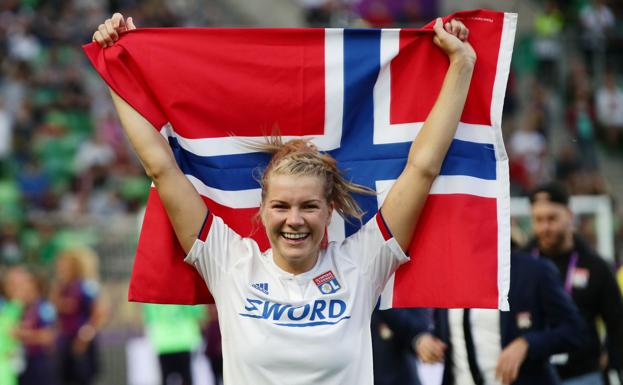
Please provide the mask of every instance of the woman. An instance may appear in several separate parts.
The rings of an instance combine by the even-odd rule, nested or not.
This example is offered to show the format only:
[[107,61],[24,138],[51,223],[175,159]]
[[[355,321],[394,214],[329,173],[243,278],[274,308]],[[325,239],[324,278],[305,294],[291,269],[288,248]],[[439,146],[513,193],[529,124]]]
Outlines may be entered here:
[[99,286],[96,280],[96,255],[87,248],[76,247],[65,249],[57,256],[56,265],[56,274],[51,293],[51,298],[58,311],[59,325],[58,347],[61,377],[64,383],[87,385],[93,383],[98,370],[97,355],[97,333],[105,321],[105,312],[99,297]]
[[[254,241],[239,237],[219,218],[210,213],[204,202],[178,167],[168,145],[149,122],[111,90],[112,97],[125,131],[147,173],[154,182],[180,244],[187,254],[186,261],[195,266],[206,282],[215,299],[219,314],[224,356],[224,383],[229,384],[373,384],[370,333],[370,316],[378,297],[388,278],[408,258],[404,253],[409,244],[419,215],[453,137],[466,99],[476,56],[467,40],[468,30],[457,19],[445,24],[439,19],[435,23],[433,40],[448,56],[450,65],[437,101],[411,148],[405,169],[389,192],[379,213],[356,233],[340,243],[323,244],[324,235],[334,209],[344,216],[361,218],[361,211],[349,193],[366,190],[345,180],[331,157],[321,153],[309,142],[297,140],[284,144],[276,137],[260,148],[274,154],[261,179],[262,197],[259,215],[266,229],[271,248],[262,254]],[[112,46],[121,33],[135,28],[132,19],[117,13],[98,27],[92,38],[103,47]]]
[[22,267],[13,267],[10,274],[14,277],[11,284],[15,286],[19,293],[17,297],[24,307],[20,322],[13,335],[20,340],[24,349],[25,366],[24,370],[19,376],[19,385],[25,385],[48,384],[52,385],[57,383],[56,374],[53,358],[53,347],[56,334],[55,327],[56,311],[52,304],[45,299],[41,288],[42,284],[33,273]]

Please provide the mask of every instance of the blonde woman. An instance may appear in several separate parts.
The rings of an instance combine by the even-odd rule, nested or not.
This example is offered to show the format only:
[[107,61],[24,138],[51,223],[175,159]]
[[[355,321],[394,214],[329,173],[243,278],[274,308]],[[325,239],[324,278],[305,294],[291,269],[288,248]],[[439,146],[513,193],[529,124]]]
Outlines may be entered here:
[[[334,210],[344,217],[361,218],[362,212],[350,194],[367,190],[345,180],[332,157],[319,151],[309,142],[297,139],[283,144],[279,138],[273,138],[260,148],[274,155],[261,179],[262,197],[259,215],[267,233],[271,248],[262,254],[254,241],[237,235],[219,218],[210,212],[199,195],[180,170],[167,143],[154,127],[111,90],[113,100],[125,131],[147,173],[154,182],[182,248],[187,253],[186,262],[195,266],[204,279],[216,301],[222,335],[225,384],[373,384],[370,327],[370,317],[378,297],[387,280],[398,267],[409,259],[405,254],[422,208],[454,135],[466,98],[476,58],[475,52],[467,41],[468,29],[456,19],[444,24],[439,18],[435,23],[433,41],[448,57],[450,63],[440,94],[421,131],[412,144],[407,164],[387,196],[378,214],[357,232],[342,242],[323,247],[323,238]],[[104,47],[113,45],[121,32],[135,28],[132,19],[117,13],[99,26],[92,39]]]
[[100,292],[97,280],[97,257],[91,249],[79,247],[62,250],[56,259],[56,273],[51,292],[51,298],[58,312],[59,335],[57,340],[60,365],[61,377],[64,383],[89,384],[93,383],[97,370],[97,345],[96,336],[104,321],[105,313],[100,298]]

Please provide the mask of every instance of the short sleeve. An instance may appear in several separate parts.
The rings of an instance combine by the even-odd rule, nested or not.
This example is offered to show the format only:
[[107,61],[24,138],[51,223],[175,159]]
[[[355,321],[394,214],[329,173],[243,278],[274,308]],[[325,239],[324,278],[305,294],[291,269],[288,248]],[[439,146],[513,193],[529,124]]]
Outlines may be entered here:
[[408,261],[409,257],[407,256],[394,238],[386,225],[381,213],[379,212],[371,219],[358,231],[346,239],[341,246],[343,252],[356,264],[361,268],[362,275],[371,283],[370,287],[373,291],[374,298],[378,297],[386,283],[391,276],[400,265]]
[[210,212],[206,217],[198,238],[189,252],[184,261],[194,266],[202,277],[206,282],[211,293],[217,294],[219,281],[241,260],[250,258],[260,253],[257,243],[253,240],[249,238],[244,238],[239,235],[223,222],[221,218],[214,215]]

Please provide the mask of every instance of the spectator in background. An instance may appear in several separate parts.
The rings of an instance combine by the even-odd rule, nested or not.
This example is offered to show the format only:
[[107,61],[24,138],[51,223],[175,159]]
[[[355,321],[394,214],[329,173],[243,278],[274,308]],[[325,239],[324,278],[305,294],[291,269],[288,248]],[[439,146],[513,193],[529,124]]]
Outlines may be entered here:
[[597,120],[604,131],[604,137],[606,145],[613,149],[619,149],[623,141],[623,90],[617,86],[614,72],[611,67],[605,74],[603,84],[596,92],[596,110]]
[[19,230],[16,224],[11,221],[0,223],[0,265],[14,265],[22,261],[23,255],[20,247],[19,234]]
[[50,177],[41,166],[40,161],[33,159],[24,164],[22,169],[17,179],[20,187],[21,193],[27,205],[34,208],[41,208],[45,207],[46,199],[50,191],[51,181]]
[[598,163],[595,136],[596,126],[594,110],[591,103],[589,91],[577,88],[574,97],[566,112],[566,120],[568,129],[577,145],[579,151],[582,155],[583,167],[593,171],[598,169]]
[[17,385],[18,373],[22,370],[24,365],[19,342],[14,335],[15,330],[18,326],[22,314],[23,304],[18,300],[20,287],[17,283],[19,279],[20,268],[15,267],[9,269],[2,275],[0,283],[0,384],[7,385]]
[[580,92],[590,94],[592,89],[591,78],[588,73],[587,68],[583,60],[579,57],[574,57],[570,58],[569,71],[566,78],[567,87],[565,91],[565,103],[568,104],[572,103],[575,98],[577,93]]
[[28,80],[32,78],[32,72],[29,65],[25,62],[21,61],[7,61],[5,64],[6,71],[3,67],[2,90],[2,97],[3,95],[6,110],[10,116],[14,116],[23,102],[28,99],[29,89],[31,85]]
[[303,9],[303,16],[307,26],[310,27],[328,27],[331,20],[331,0],[297,0]]
[[415,351],[416,342],[419,335],[430,331],[432,327],[431,311],[427,309],[391,309],[382,311],[376,310],[372,313],[371,330],[373,351],[374,385],[417,385],[421,383],[417,374]]
[[55,329],[56,311],[53,305],[44,298],[41,285],[33,273],[21,267],[16,267],[16,278],[14,282],[19,288],[18,298],[24,307],[21,319],[15,331],[15,335],[22,343],[25,359],[25,369],[19,376],[19,385],[56,385],[58,376],[56,371],[53,353],[53,349],[56,333]]
[[396,20],[393,15],[391,5],[397,1],[395,0],[390,1],[380,0],[361,0],[354,3],[354,7],[357,14],[371,26],[380,28],[393,26],[395,24]]
[[163,385],[175,384],[182,385],[193,385],[191,366],[192,360],[192,353],[198,349],[202,343],[201,324],[206,317],[206,308],[202,306],[143,304],[143,317],[146,333],[152,345],[157,352],[161,371]]
[[75,384],[84,385],[92,384],[98,371],[97,352],[97,333],[105,321],[105,312],[99,294],[99,286],[96,280],[96,255],[91,251],[85,248],[69,248],[60,252],[56,259],[56,272],[55,279],[52,289],[51,297],[58,310],[60,333],[57,343],[57,350],[60,360],[61,378],[64,384],[71,385]]
[[549,261],[536,259],[520,252],[513,252],[511,256],[511,271],[509,297],[510,311],[504,312],[493,309],[434,309],[434,333],[423,334],[416,343],[418,356],[425,362],[445,362],[442,385],[484,384],[491,385],[500,384],[551,385],[558,384],[558,379],[549,362],[550,355],[578,349],[584,342],[584,327],[580,316],[570,297],[564,290],[555,266]]
[[582,40],[586,63],[593,75],[598,68],[594,68],[595,53],[605,53],[607,42],[607,36],[615,25],[615,18],[610,8],[604,0],[591,0],[580,10],[579,19],[582,30]]
[[530,88],[530,92],[528,105],[524,109],[524,113],[532,115],[531,119],[536,129],[546,140],[550,137],[552,112],[549,103],[552,99],[545,87],[537,81],[535,81]]
[[547,146],[545,138],[538,130],[538,125],[541,118],[538,111],[534,110],[525,115],[525,121],[521,124],[520,129],[515,131],[510,137],[509,150],[511,161],[514,165],[515,169],[518,167],[522,170],[523,179],[515,181],[520,183],[524,191],[530,191],[533,187],[547,176],[548,172],[545,161],[545,157]]
[[580,349],[557,361],[557,370],[565,385],[594,384],[603,384],[600,370],[605,369],[601,364],[602,356],[606,352],[601,343],[596,323],[598,317],[604,321],[609,346],[607,351],[613,367],[620,369],[623,363],[614,359],[621,360],[621,351],[623,344],[623,300],[612,271],[603,259],[598,255],[573,231],[573,215],[569,207],[569,194],[560,184],[550,183],[536,188],[530,195],[532,223],[535,235],[535,239],[527,245],[527,251],[533,255],[549,259],[556,265],[565,283],[565,289],[570,293],[588,328],[588,341]]
[[576,147],[570,144],[565,144],[560,150],[556,158],[555,173],[556,179],[567,184],[569,180],[574,178],[581,169],[582,165]]
[[545,2],[544,7],[536,15],[534,19],[534,27],[535,37],[533,45],[533,49],[537,60],[537,77],[539,82],[547,84],[551,86],[557,85],[558,71],[558,62],[561,56],[562,48],[560,39],[564,24],[563,16],[556,1],[550,0]]
[[0,177],[3,176],[7,167],[7,163],[12,152],[13,132],[13,122],[11,117],[8,112],[4,107],[4,102],[0,96]]

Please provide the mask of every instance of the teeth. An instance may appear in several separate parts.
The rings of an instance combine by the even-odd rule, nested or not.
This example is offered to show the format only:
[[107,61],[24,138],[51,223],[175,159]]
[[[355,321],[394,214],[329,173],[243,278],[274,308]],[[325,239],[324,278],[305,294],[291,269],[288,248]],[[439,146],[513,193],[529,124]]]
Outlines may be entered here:
[[300,239],[304,238],[309,234],[305,233],[282,233],[283,236],[287,239]]

